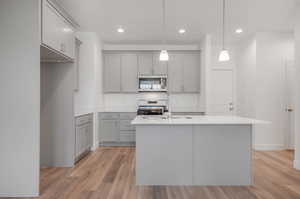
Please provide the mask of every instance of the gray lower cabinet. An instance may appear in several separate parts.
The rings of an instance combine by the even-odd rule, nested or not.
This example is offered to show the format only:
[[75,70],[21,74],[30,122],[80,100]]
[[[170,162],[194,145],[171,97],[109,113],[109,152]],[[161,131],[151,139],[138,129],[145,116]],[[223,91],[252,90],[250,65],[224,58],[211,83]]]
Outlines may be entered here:
[[75,157],[76,161],[80,159],[86,154],[90,151],[93,143],[93,114],[87,114],[89,115],[84,115],[76,117],[75,120],[76,125],[75,148]]
[[119,146],[130,145],[130,146],[135,144],[135,128],[132,124],[131,126],[131,121],[135,118],[136,114],[137,113],[99,113],[99,120],[100,118],[99,125],[99,137],[100,145],[109,146]]
[[119,142],[119,121],[117,120],[101,120],[100,125],[101,131],[100,136],[101,142]]

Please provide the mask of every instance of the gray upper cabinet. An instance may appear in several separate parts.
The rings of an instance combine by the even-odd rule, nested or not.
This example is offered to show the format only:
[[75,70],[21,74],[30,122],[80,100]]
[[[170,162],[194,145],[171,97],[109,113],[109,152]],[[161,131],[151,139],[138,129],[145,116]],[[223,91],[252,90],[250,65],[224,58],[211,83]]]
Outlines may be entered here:
[[121,91],[124,92],[137,92],[138,82],[137,74],[138,72],[138,58],[136,54],[122,54],[121,57]]
[[120,92],[121,90],[121,55],[119,54],[105,54],[104,59],[104,91],[109,93],[109,92],[113,93]]
[[159,52],[139,52],[125,51],[123,52],[108,52],[104,53],[104,93],[136,93],[138,89],[138,76],[161,75],[168,75],[168,91],[172,93],[200,93],[200,51],[169,51],[169,62],[163,62],[159,61]]
[[183,58],[184,58],[182,54],[172,53],[173,54],[169,54],[169,64],[168,62],[169,68],[169,74],[168,79],[169,83],[168,87],[170,92],[173,93],[179,93],[183,92],[183,70]]
[[169,91],[172,93],[196,93],[200,92],[200,53],[198,52],[188,52],[190,53],[182,52],[183,53],[177,52],[179,53],[170,53],[170,57],[168,65],[169,65],[168,69]]
[[101,120],[100,125],[101,130],[99,132],[100,135],[99,136],[101,140],[99,141],[104,142],[119,142],[120,137],[119,128],[119,120]]
[[138,54],[138,74],[141,75],[152,75],[153,71],[153,54],[151,53],[140,53],[142,54]]
[[61,15],[55,7],[46,0],[43,1],[42,24],[42,44],[48,48],[65,56],[69,58],[74,59],[75,55],[75,30],[71,24]]
[[183,71],[184,91],[188,93],[200,92],[200,58],[199,53],[188,53],[190,54],[185,54],[185,56],[183,66]]
[[159,60],[159,53],[154,53],[153,56],[153,75],[167,75],[168,73],[168,62],[164,62],[163,60],[163,62]]

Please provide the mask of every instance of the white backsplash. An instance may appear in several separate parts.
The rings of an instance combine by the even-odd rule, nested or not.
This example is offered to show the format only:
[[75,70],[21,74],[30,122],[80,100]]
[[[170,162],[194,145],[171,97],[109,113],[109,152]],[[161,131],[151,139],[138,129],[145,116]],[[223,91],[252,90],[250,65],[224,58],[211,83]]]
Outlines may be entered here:
[[[137,101],[142,98],[151,100],[167,98],[168,96],[164,93],[147,93],[143,94],[106,94],[103,96],[104,104],[103,111],[127,112],[135,112],[137,109]],[[168,98],[170,99],[171,109],[172,112],[204,112],[204,103],[199,94],[173,94]]]

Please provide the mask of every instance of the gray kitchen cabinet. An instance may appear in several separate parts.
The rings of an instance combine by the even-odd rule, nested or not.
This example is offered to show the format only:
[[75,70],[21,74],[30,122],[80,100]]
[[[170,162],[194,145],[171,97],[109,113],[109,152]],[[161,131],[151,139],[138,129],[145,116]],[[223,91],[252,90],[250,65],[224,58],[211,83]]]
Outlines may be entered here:
[[86,148],[85,147],[87,138],[86,140],[86,133],[87,125],[82,125],[77,127],[76,128],[76,151],[75,149],[76,153],[76,157],[78,157],[85,152]]
[[130,93],[131,92],[137,92],[138,83],[138,79],[137,75],[138,71],[138,58],[136,54],[122,54],[121,57],[121,91]]
[[42,44],[53,51],[69,58],[74,59],[75,53],[75,30],[71,24],[64,17],[53,4],[46,0],[43,1],[42,22]]
[[140,53],[142,54],[138,54],[138,74],[141,75],[152,75],[153,73],[153,54],[151,53]]
[[121,55],[119,54],[105,54],[104,57],[104,91],[108,93],[116,93],[121,91]]
[[160,61],[159,59],[159,55],[161,54],[157,53],[154,53],[153,56],[153,75],[167,75],[168,73],[168,62],[164,61]]
[[200,88],[200,60],[199,53],[188,53],[190,54],[185,54],[183,66],[183,82],[184,92],[188,93],[192,93],[199,92]]
[[109,146],[131,146],[135,144],[135,126],[131,125],[131,121],[135,118],[136,114],[137,113],[112,113],[106,112],[104,113],[99,113],[99,120],[100,118],[99,127],[99,137],[100,145]]
[[168,87],[170,92],[173,93],[198,93],[200,90],[200,53],[198,52],[184,52],[182,53],[170,53],[170,57],[168,65],[169,65],[168,70],[168,78],[169,82]]
[[119,132],[119,121],[117,120],[101,120],[100,125],[101,131],[100,129],[99,136],[102,142],[119,142],[120,135]]
[[169,55],[169,61],[168,65],[169,65],[168,85],[169,91],[172,93],[182,93],[184,88],[183,85],[183,58],[184,58],[182,54],[174,53],[170,54]]
[[76,127],[75,134],[75,160],[77,161],[90,151],[93,144],[93,114],[87,114],[89,115],[84,115],[76,117],[75,120]]

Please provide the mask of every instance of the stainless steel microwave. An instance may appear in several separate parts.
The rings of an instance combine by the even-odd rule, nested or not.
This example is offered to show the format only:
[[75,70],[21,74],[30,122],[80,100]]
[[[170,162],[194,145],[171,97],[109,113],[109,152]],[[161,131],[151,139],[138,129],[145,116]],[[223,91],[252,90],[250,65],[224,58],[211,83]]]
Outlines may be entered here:
[[139,76],[139,92],[167,92],[167,76]]

